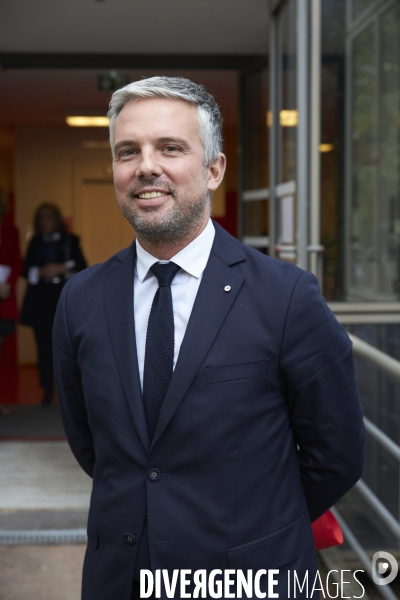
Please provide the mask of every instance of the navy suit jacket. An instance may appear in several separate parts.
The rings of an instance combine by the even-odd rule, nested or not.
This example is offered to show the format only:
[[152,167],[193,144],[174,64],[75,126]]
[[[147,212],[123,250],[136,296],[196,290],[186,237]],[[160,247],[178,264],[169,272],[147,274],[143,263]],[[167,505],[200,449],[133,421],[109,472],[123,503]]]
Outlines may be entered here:
[[147,510],[152,569],[279,569],[279,598],[287,598],[286,570],[315,573],[316,559],[310,523],[330,507],[360,478],[363,460],[364,432],[349,338],[326,305],[314,276],[292,265],[272,259],[242,244],[217,225],[211,254],[201,282],[152,444],[149,438],[140,385],[136,351],[133,306],[133,280],[136,244],[109,259],[74,276],[64,289],[58,307],[54,330],[55,365],[58,395],[67,437],[77,461],[93,479],[82,595],[83,600],[129,600],[138,542]]

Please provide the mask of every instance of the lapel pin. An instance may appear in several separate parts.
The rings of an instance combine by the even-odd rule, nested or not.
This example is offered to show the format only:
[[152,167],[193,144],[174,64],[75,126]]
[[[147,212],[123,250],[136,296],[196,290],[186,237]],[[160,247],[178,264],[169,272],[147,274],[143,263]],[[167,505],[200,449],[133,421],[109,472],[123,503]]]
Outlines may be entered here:
[[231,290],[231,286],[230,285],[226,285],[224,288],[224,289],[225,292],[229,292]]

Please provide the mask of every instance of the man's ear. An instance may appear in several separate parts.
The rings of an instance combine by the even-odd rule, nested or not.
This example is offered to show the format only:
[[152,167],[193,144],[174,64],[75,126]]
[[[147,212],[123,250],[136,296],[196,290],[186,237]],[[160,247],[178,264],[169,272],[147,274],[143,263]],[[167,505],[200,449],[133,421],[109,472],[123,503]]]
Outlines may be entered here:
[[219,186],[223,179],[226,167],[226,156],[222,153],[215,160],[208,169],[208,190],[212,192],[216,190]]

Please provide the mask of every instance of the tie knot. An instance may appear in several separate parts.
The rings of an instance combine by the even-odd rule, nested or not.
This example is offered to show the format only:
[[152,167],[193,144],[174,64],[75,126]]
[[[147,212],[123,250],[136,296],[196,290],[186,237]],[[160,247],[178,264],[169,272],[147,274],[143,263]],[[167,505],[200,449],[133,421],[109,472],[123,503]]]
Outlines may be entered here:
[[172,262],[166,263],[154,263],[150,269],[155,276],[157,277],[159,286],[162,287],[169,287],[176,274],[180,269],[178,265]]

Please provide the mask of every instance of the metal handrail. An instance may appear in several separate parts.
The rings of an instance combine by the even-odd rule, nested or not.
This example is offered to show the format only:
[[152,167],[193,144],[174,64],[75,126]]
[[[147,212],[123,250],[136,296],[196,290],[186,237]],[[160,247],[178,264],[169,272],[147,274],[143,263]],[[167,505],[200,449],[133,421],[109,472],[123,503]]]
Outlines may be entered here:
[[[353,344],[353,353],[361,358],[370,362],[396,379],[400,381],[400,362],[369,344],[363,341],[356,336],[348,334]],[[388,528],[396,537],[400,538],[400,524],[380,500],[364,482],[361,480],[357,482],[356,487],[363,497]],[[346,540],[360,559],[369,575],[372,576],[372,568],[370,560],[368,556],[346,523],[336,509],[332,509],[343,531]],[[368,418],[364,417],[364,422],[367,432],[378,441],[396,460],[400,462],[400,446],[398,445],[373,423]],[[382,596],[388,600],[395,600],[397,597],[389,587],[379,586],[378,590]]]
[[347,302],[333,301],[328,303],[328,305],[336,316],[341,313],[350,313],[355,314],[366,313],[379,315],[383,313],[387,314],[400,313],[400,302],[361,302],[355,301]]
[[[349,334],[353,344],[353,352],[362,358],[368,360],[394,377],[400,380],[400,362],[396,360],[353,335]],[[357,488],[367,502],[371,506],[394,535],[400,538],[400,524],[393,516],[379,499],[362,480],[356,483]],[[373,437],[400,463],[400,446],[396,443],[380,429],[367,418],[364,416],[364,423],[367,431]]]
[[360,339],[352,334],[348,333],[349,336],[353,344],[353,350],[354,354],[372,363],[395,378],[400,381],[400,362],[392,357]]
[[[395,378],[400,381],[400,362],[362,340],[356,336],[348,334],[353,344],[353,353],[361,358],[370,362]],[[364,499],[396,537],[400,538],[400,524],[380,500],[364,482],[360,479],[355,486]],[[336,509],[332,507],[332,511],[338,521],[346,540],[356,554],[359,558],[368,574],[372,579],[372,567],[370,559],[347,524]],[[388,436],[368,419],[364,416],[364,421],[365,427],[369,434],[377,440],[396,460],[400,462],[400,447]],[[388,586],[376,586],[381,596],[387,600],[397,600],[397,596],[393,592]]]
[[360,479],[355,486],[363,497],[371,507],[381,519],[394,536],[400,539],[400,524],[385,506],[366,484]]
[[[364,482],[361,480],[356,483],[356,487],[366,501],[382,520],[393,534],[400,539],[400,524],[380,500]],[[394,442],[382,431],[364,416],[364,421],[366,429],[394,458],[400,462],[400,447]]]
[[[336,508],[331,508],[332,512],[337,520],[342,530],[347,543],[348,543],[359,558],[372,581],[372,568],[371,559],[364,550],[353,533]],[[374,584],[381,596],[387,600],[398,600],[398,598],[389,586],[377,586]]]
[[400,462],[400,446],[398,445],[390,438],[384,432],[371,422],[368,418],[364,417],[364,422],[366,430],[384,447],[396,460]]
[[[353,352],[360,357],[371,362],[400,381],[400,362],[353,335],[348,334],[353,344]],[[400,462],[400,446],[396,443],[380,429],[366,417],[364,417],[364,422],[366,429],[396,460]]]

